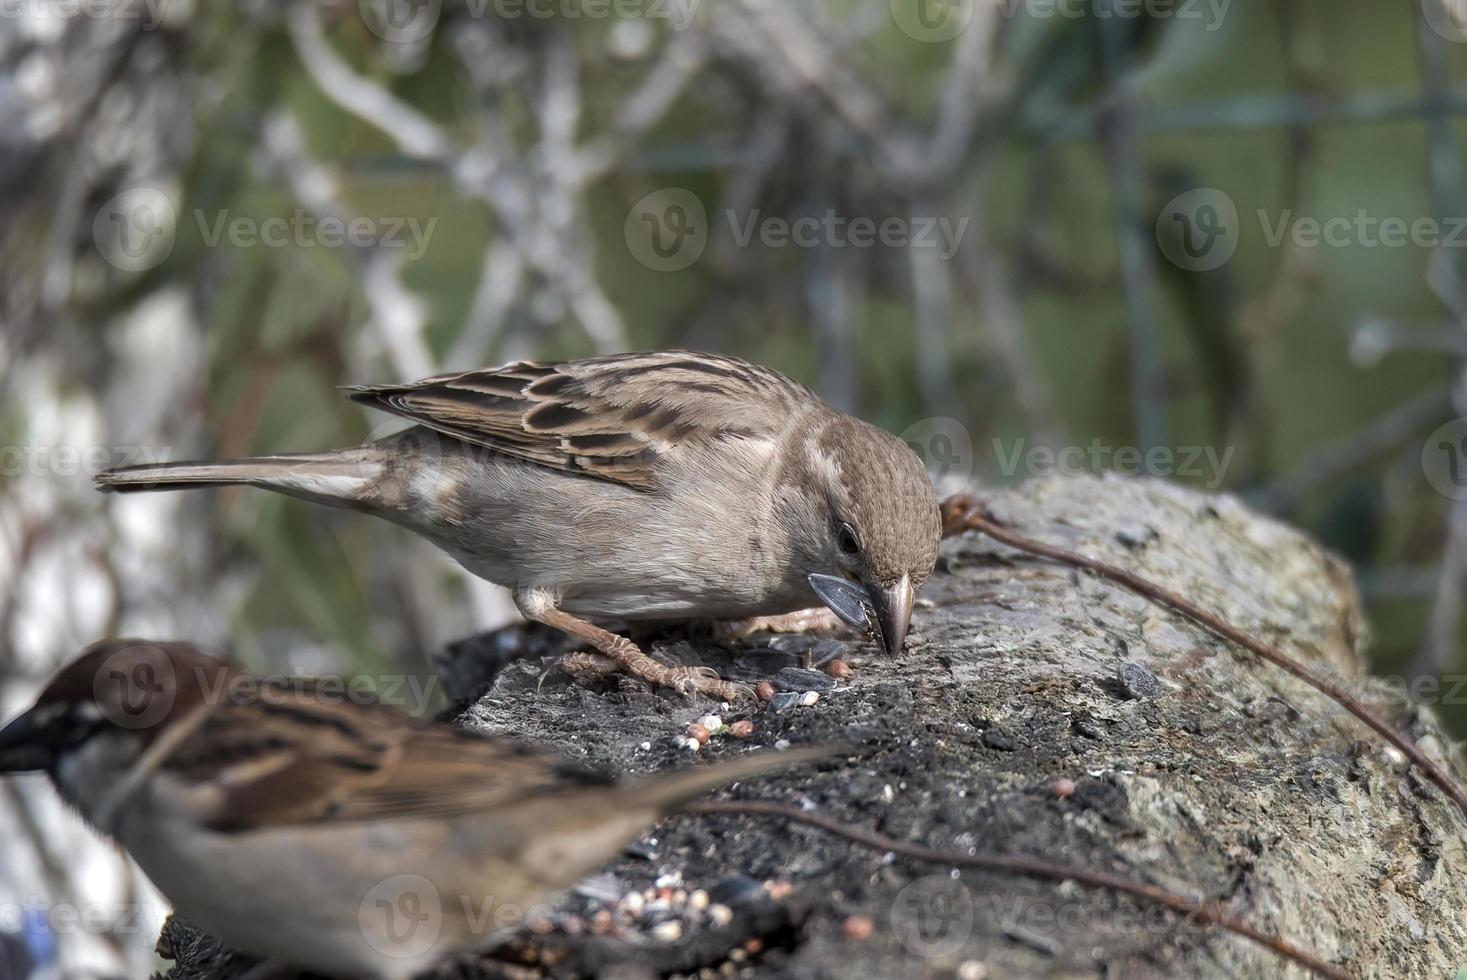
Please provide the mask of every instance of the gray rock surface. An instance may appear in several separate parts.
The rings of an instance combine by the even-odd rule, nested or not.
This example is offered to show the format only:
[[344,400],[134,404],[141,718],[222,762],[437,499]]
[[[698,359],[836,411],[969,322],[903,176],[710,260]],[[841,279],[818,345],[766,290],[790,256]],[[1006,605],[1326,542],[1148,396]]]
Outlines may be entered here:
[[[727,707],[612,679],[594,690],[571,686],[534,656],[557,642],[543,633],[517,631],[460,643],[442,665],[463,706],[459,721],[483,732],[548,743],[582,762],[636,774],[689,763],[686,726],[710,712],[754,723],[747,739],[717,734],[698,755],[718,758],[781,741],[853,743],[828,765],[730,787],[721,797],[783,800],[932,848],[1016,852],[1124,874],[1188,896],[1223,898],[1234,916],[1281,934],[1362,977],[1455,977],[1467,964],[1467,820],[1361,725],[1312,689],[1123,588],[970,535],[946,543],[908,654],[893,661],[858,639],[843,648],[856,672],[810,705]],[[627,929],[619,938],[553,935],[538,940],[558,975],[610,970],[626,977],[720,969],[730,948],[741,946],[734,974],[757,977],[1278,977],[1304,974],[1238,937],[1190,926],[1111,894],[895,859],[767,818],[696,816],[670,819],[591,887],[565,900],[563,914],[587,922],[609,895],[681,876],[676,890],[712,889],[736,914],[720,931],[689,918],[675,943],[668,928]],[[1125,566],[1185,594],[1299,658],[1334,673],[1439,757],[1447,745],[1428,710],[1405,706],[1385,683],[1363,675],[1364,626],[1348,569],[1295,531],[1250,512],[1230,497],[1206,496],[1152,480],[1050,479],[989,496],[995,515],[1020,531]],[[828,639],[756,636],[729,647],[687,633],[653,644],[662,654],[756,681],[837,651]],[[167,933],[180,980],[234,976],[232,962],[178,925]],[[481,961],[444,976],[503,977],[503,967]]]

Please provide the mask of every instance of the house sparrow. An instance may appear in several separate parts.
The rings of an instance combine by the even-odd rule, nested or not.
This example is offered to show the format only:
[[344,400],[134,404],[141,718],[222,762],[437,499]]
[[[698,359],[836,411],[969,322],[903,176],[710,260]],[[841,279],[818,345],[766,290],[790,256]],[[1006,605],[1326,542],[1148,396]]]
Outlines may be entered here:
[[185,462],[112,469],[96,477],[101,490],[126,491],[245,484],[382,516],[425,536],[477,575],[511,589],[522,615],[572,634],[628,672],[656,685],[677,685],[729,700],[744,691],[702,669],[668,668],[595,621],[742,619],[786,613],[823,603],[848,624],[874,631],[890,655],[903,648],[916,591],[934,567],[940,533],[938,502],[922,463],[899,438],[826,405],[813,391],[769,369],[721,355],[672,351],[607,356],[559,363],[521,362],[403,385],[352,388],[352,398],[419,423],[412,429],[364,446],[331,452],[202,463]]
[[575,770],[554,756],[442,724],[420,723],[385,705],[335,694],[309,681],[261,682],[187,644],[115,639],[98,643],[59,673],[31,709],[0,731],[0,772],[46,771],[62,797],[95,828],[124,846],[184,918],[239,950],[267,957],[269,965],[305,969],[327,976],[396,980],[421,973],[452,957],[492,947],[522,922],[535,906],[586,875],[676,807],[727,782],[830,754],[818,747],[753,755],[629,784]]

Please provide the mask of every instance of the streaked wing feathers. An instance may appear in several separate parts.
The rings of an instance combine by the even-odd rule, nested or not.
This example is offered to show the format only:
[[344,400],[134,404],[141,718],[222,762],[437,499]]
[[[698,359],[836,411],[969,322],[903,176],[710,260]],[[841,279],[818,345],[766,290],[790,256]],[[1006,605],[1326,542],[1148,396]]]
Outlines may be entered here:
[[432,378],[412,384],[350,388],[352,399],[403,416],[453,438],[548,467],[645,489],[656,487],[658,462],[677,446],[737,438],[767,438],[803,403],[817,399],[811,391],[778,373],[732,357],[682,351],[614,355],[560,363],[517,362],[494,368]]
[[166,761],[165,772],[185,784],[193,798],[209,802],[201,820],[214,831],[236,833],[276,826],[336,821],[445,817],[489,809],[541,792],[558,792],[605,782],[599,777],[568,769],[559,759],[512,743],[492,742],[449,726],[423,725],[390,708],[374,705],[331,703],[306,690],[265,687],[255,702],[217,706],[204,724]]

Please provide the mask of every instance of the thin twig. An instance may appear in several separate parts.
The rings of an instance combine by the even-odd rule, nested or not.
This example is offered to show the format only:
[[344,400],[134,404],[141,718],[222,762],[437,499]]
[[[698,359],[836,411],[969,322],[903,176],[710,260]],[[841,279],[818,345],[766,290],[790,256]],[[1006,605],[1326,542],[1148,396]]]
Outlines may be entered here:
[[1227,914],[1217,902],[1195,902],[1158,887],[1101,871],[1072,867],[1022,855],[990,854],[968,854],[935,850],[915,843],[901,841],[786,804],[754,800],[702,801],[685,806],[678,812],[690,814],[761,815],[803,824],[878,851],[891,852],[922,861],[1063,882],[1068,880],[1085,887],[1121,893],[1165,908],[1183,918],[1218,927],[1249,940],[1324,977],[1347,980],[1352,975],[1281,938],[1248,925]]
[[1450,773],[1429,758],[1405,735],[1332,680],[1316,672],[1274,647],[1229,624],[1225,620],[1178,594],[1119,567],[1018,534],[997,523],[976,499],[958,494],[943,502],[943,535],[950,536],[965,530],[976,530],[1012,548],[1095,573],[1167,607],[1304,681],[1350,712],[1403,753],[1429,780],[1437,785],[1467,816],[1467,792]]

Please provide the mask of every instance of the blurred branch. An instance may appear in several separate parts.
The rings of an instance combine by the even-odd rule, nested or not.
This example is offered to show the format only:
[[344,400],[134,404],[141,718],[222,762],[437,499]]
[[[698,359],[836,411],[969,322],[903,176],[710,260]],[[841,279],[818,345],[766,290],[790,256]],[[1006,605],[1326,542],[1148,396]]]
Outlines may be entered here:
[[[398,377],[410,379],[432,375],[433,358],[422,333],[427,320],[424,304],[402,284],[400,275],[403,259],[402,251],[359,245],[348,238],[346,246],[354,261],[359,285],[371,311],[370,324],[380,338]],[[261,130],[265,154],[304,207],[319,217],[330,217],[348,227],[354,216],[340,200],[340,180],[334,171],[310,158],[301,127],[292,114],[280,110],[268,116]]]
[[1106,88],[1098,128],[1111,181],[1114,221],[1118,238],[1130,352],[1130,384],[1135,433],[1142,452],[1166,443],[1168,436],[1168,405],[1159,327],[1155,312],[1156,278],[1153,243],[1143,229],[1143,177],[1136,144],[1136,97],[1124,73],[1129,25],[1115,14],[1115,0],[1100,0],[1105,15],[1095,20]]
[[1287,515],[1293,512],[1309,494],[1334,483],[1370,461],[1395,449],[1431,425],[1438,423],[1451,412],[1451,388],[1445,384],[1430,389],[1397,406],[1358,431],[1335,441],[1302,460],[1289,475],[1246,495],[1252,504],[1275,514]]
[[300,62],[325,95],[349,113],[373,126],[393,140],[403,154],[416,159],[442,160],[450,153],[451,143],[439,126],[417,109],[398,99],[384,88],[355,72],[335,51],[325,39],[319,8],[311,1],[291,4],[287,18],[288,31]]

